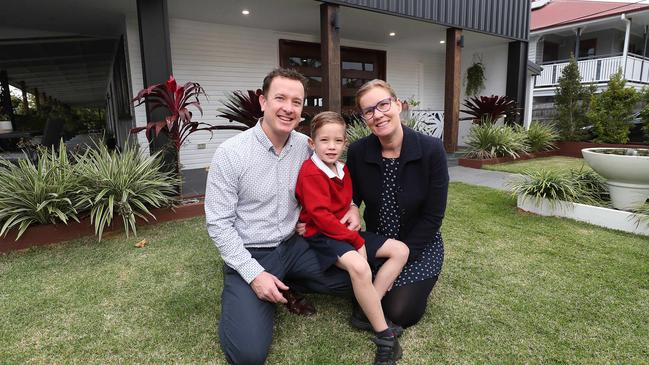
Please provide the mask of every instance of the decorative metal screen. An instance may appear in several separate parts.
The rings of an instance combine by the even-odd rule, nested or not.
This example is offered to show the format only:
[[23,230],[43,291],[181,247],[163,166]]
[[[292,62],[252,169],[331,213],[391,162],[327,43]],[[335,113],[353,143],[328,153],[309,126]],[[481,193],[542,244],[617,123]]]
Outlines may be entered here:
[[425,134],[442,139],[443,139],[444,117],[444,111],[428,110],[411,110],[411,117],[418,121],[417,130]]

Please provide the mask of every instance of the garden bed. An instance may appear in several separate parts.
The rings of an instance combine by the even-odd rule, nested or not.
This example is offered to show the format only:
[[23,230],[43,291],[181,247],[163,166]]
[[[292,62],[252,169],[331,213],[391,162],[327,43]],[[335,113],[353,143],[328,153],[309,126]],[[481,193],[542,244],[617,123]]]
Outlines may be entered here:
[[546,151],[527,154],[523,154],[517,158],[509,157],[502,157],[490,159],[481,159],[459,158],[457,163],[461,166],[480,169],[483,166],[515,161],[527,160],[536,158],[556,156],[562,156],[582,158],[581,150],[585,148],[605,147],[620,148],[649,148],[649,145],[645,144],[613,144],[586,142],[556,142],[557,150]]
[[639,217],[633,213],[614,209],[576,203],[560,201],[553,204],[547,199],[541,199],[540,204],[536,204],[533,198],[526,198],[519,196],[517,200],[517,207],[521,210],[543,216],[551,216],[569,218],[578,221],[616,230],[640,235],[649,236],[649,225],[639,222]]
[[[66,225],[60,224],[36,225],[27,229],[20,239],[16,240],[17,230],[10,231],[5,237],[0,238],[0,253],[7,253],[12,251],[26,249],[30,247],[52,244],[95,235],[94,228],[90,221],[89,217],[85,217],[78,222],[73,221]],[[152,209],[151,212],[156,218],[148,218],[148,222],[138,218],[137,221],[138,226],[155,224],[168,221],[193,217],[203,215],[204,211],[203,201],[195,203],[178,206],[172,209],[166,208]],[[108,227],[104,230],[104,234],[108,233],[121,232],[124,230],[121,220],[117,216],[112,225]]]
[[509,157],[502,157],[490,159],[482,159],[460,158],[458,160],[458,165],[466,167],[480,169],[484,165],[490,165],[508,162],[526,160],[543,157],[547,157],[556,156],[560,154],[556,149],[551,151],[547,151],[532,153],[521,155],[517,158]]

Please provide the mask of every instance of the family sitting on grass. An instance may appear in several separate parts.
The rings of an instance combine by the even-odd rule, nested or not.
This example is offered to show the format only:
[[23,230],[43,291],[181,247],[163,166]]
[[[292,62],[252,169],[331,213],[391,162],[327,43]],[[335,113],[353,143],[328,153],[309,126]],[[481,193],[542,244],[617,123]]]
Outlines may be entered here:
[[[222,143],[216,151],[210,167],[205,198],[207,228],[225,263],[219,335],[222,348],[228,362],[234,364],[264,364],[271,344],[276,303],[284,303],[292,313],[311,315],[316,311],[299,293],[312,292],[355,297],[350,324],[356,328],[374,332],[376,348],[375,364],[393,364],[403,356],[398,338],[405,329],[417,323],[424,314],[429,296],[441,270],[444,252],[440,229],[447,201],[448,177],[445,151],[439,139],[423,135],[403,126],[400,119],[402,104],[389,84],[380,80],[369,81],[358,90],[355,98],[361,116],[373,133],[349,146],[346,165],[339,161],[346,144],[345,122],[339,114],[327,111],[316,115],[311,122],[311,138],[294,131],[300,121],[306,92],[306,78],[294,70],[275,69],[264,78],[260,103],[264,114],[256,126]],[[365,203],[364,217],[366,232],[360,232],[361,220],[358,205]]]

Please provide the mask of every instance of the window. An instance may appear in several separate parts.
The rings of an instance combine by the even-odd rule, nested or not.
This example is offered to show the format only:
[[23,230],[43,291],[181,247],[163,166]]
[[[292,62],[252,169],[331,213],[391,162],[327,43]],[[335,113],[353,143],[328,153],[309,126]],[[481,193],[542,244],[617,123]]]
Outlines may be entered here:
[[[341,81],[342,113],[355,113],[355,92],[366,82],[376,78],[385,80],[386,74],[386,51],[346,47],[341,47]],[[285,40],[279,40],[280,66],[295,69],[309,79],[304,109],[305,113],[312,115],[324,110],[322,80],[322,68],[320,44],[315,43]]]

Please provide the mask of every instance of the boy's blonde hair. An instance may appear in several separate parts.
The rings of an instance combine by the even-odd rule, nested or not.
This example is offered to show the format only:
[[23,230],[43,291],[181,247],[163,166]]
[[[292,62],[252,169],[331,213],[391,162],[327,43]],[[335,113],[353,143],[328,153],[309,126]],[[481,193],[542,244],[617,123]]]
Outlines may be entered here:
[[312,120],[310,124],[311,128],[311,132],[310,134],[312,139],[315,139],[316,134],[317,130],[326,124],[331,124],[329,123],[337,124],[341,125],[346,128],[346,124],[344,120],[341,115],[335,112],[330,111],[326,111],[317,114]]

